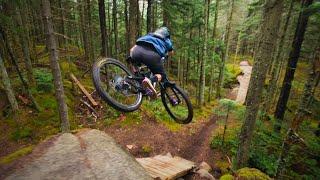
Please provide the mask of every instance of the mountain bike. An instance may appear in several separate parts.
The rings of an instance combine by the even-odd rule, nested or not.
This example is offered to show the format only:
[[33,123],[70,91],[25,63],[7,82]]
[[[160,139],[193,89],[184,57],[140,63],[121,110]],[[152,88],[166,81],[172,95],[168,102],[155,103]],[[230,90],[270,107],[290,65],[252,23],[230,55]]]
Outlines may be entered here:
[[[101,98],[114,108],[120,111],[127,112],[131,112],[137,110],[141,104],[144,96],[149,96],[148,91],[142,87],[142,80],[146,77],[150,78],[153,75],[149,69],[142,64],[136,63],[128,56],[127,61],[129,68],[123,63],[115,59],[109,58],[101,58],[96,61],[93,66],[93,82],[96,89]],[[160,92],[161,100],[167,112],[177,123],[186,124],[191,122],[193,117],[193,107],[186,93],[176,84],[170,81],[165,77],[158,83],[154,83],[154,87],[160,88]],[[156,85],[159,84],[159,87]]]

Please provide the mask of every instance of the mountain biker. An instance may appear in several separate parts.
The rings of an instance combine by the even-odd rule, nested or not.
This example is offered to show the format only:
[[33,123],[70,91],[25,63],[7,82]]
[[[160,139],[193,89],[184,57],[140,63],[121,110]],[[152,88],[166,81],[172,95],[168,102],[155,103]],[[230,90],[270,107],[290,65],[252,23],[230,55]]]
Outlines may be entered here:
[[157,96],[156,90],[152,84],[161,81],[166,75],[163,62],[168,54],[173,55],[173,47],[172,42],[170,38],[170,30],[166,27],[161,27],[152,33],[150,33],[137,39],[136,43],[137,44],[130,49],[130,55],[133,60],[139,63],[145,64],[151,71],[153,75],[150,79],[146,77],[142,80],[142,85],[146,90],[148,95],[152,98],[156,98]]

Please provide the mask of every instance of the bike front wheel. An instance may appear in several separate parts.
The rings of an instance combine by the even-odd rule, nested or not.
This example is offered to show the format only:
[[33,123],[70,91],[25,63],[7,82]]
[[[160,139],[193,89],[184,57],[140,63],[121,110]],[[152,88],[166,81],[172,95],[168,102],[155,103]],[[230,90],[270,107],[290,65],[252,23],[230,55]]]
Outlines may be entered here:
[[111,106],[118,110],[126,112],[131,112],[139,108],[142,102],[142,94],[133,83],[138,83],[136,82],[128,81],[128,77],[133,75],[129,69],[123,64],[119,61],[114,59],[108,58],[102,58],[95,62],[93,66],[93,79],[94,85],[100,97],[104,100]]
[[181,88],[174,84],[166,87],[161,90],[161,96],[162,102],[166,110],[171,117],[178,123],[182,124],[186,124],[191,122],[193,117],[193,108],[191,103],[187,95]]

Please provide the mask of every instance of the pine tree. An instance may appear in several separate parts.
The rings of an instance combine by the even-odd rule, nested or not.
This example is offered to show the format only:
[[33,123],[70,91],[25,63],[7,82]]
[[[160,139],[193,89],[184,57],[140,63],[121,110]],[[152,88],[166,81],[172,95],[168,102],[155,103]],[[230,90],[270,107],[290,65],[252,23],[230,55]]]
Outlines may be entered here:
[[68,116],[68,112],[67,105],[65,101],[64,89],[62,80],[60,67],[58,62],[59,58],[58,56],[56,44],[53,27],[52,20],[50,5],[50,4],[49,0],[42,0],[43,14],[44,21],[46,33],[47,48],[50,52],[50,62],[53,76],[54,80],[55,92],[58,105],[59,114],[61,122],[61,126],[62,132],[69,132],[70,128]]
[[229,5],[230,3],[230,8],[228,16],[227,22],[224,39],[225,51],[223,52],[222,59],[219,69],[219,74],[217,86],[216,93],[216,97],[219,98],[221,97],[221,89],[223,86],[223,82],[225,66],[225,62],[228,58],[229,52],[229,38],[231,29],[231,25],[234,8],[234,0],[230,0]]
[[4,62],[2,58],[2,55],[0,50],[0,67],[2,80],[5,90],[6,90],[6,94],[10,103],[12,110],[15,113],[17,113],[19,109],[18,104],[13,91],[10,80],[5,67]]
[[236,168],[240,168],[246,166],[249,156],[251,140],[253,135],[256,119],[260,104],[263,87],[266,77],[267,70],[271,63],[271,57],[270,55],[275,45],[276,38],[274,38],[278,33],[278,29],[280,22],[280,17],[282,13],[283,5],[283,0],[278,0],[274,1],[269,1],[265,4],[263,14],[263,18],[259,32],[259,45],[256,51],[254,59],[255,59],[252,72],[246,101],[246,105],[245,120],[242,126],[239,138],[239,143],[236,160]]
[[[286,108],[287,103],[289,98],[292,83],[297,65],[298,60],[300,56],[300,52],[306,29],[308,21],[309,15],[307,12],[302,10],[299,15],[299,17],[295,33],[293,42],[292,43],[292,47],[289,56],[289,58],[284,79],[283,81],[281,90],[274,115],[277,121],[275,125],[274,129],[276,132],[280,132]],[[302,9],[309,7],[312,3],[313,0],[304,0],[302,3]]]
[[105,1],[103,0],[99,0],[99,17],[100,23],[101,41],[101,55],[105,57],[107,57],[109,55],[108,48],[108,39],[106,27],[106,22],[105,5]]

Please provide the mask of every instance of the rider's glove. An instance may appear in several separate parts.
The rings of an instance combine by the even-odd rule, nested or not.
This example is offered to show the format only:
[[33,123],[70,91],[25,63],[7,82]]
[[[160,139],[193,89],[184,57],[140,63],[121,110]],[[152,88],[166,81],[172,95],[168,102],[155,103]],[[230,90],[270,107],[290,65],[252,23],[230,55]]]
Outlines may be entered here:
[[161,59],[162,63],[166,63],[165,62],[167,58],[166,57],[162,57]]

